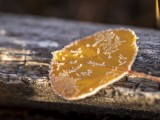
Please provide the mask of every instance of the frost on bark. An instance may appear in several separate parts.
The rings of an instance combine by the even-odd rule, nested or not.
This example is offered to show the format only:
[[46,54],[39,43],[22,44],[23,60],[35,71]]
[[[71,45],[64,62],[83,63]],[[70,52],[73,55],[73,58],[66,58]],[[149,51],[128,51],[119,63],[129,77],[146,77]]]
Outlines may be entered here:
[[[114,84],[107,87],[99,92],[95,95],[86,99],[78,101],[73,101],[71,102],[63,100],[59,97],[54,94],[49,81],[48,75],[49,65],[52,57],[51,53],[62,48],[66,45],[75,40],[86,36],[101,30],[107,29],[120,28],[124,26],[119,26],[103,25],[84,23],[71,21],[60,20],[52,18],[45,18],[26,16],[19,16],[0,14],[0,99],[0,105],[11,106],[20,106],[40,108],[45,109],[46,105],[38,102],[44,102],[50,104],[50,109],[54,109],[58,110],[65,109],[74,111],[75,110],[81,112],[85,108],[88,112],[120,114],[120,113],[134,115],[143,114],[140,112],[135,112],[136,110],[143,111],[143,113],[146,117],[149,116],[154,115],[158,118],[160,118],[158,114],[160,111],[160,85],[156,82],[144,79],[127,77]],[[150,29],[145,29],[133,27],[129,27],[125,26],[125,28],[130,28],[134,30],[139,38],[137,42],[139,49],[138,55],[132,69],[139,72],[142,72],[160,77],[160,36],[159,31],[154,30]],[[68,107],[64,105],[74,105],[75,107],[80,105],[83,107],[77,107],[77,110],[72,107]],[[114,110],[120,109],[119,113],[114,113]],[[55,108],[53,104],[54,103],[59,107]],[[88,105],[92,106],[95,109],[91,109]],[[154,114],[146,114],[149,112]]]

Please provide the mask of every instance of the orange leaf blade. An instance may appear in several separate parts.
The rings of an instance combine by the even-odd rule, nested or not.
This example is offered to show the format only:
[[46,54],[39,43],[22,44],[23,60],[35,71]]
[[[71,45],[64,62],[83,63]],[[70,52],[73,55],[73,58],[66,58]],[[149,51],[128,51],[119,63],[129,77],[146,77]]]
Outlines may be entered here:
[[131,30],[125,29],[116,29],[114,30],[108,30],[96,33],[90,36],[84,38],[80,40],[74,42],[61,50],[54,52],[54,56],[52,60],[51,68],[50,73],[51,81],[54,91],[59,95],[68,100],[74,100],[81,99],[94,94],[101,89],[119,80],[127,74],[129,69],[130,70],[132,65],[134,61],[138,50],[136,43],[136,37],[135,33]]

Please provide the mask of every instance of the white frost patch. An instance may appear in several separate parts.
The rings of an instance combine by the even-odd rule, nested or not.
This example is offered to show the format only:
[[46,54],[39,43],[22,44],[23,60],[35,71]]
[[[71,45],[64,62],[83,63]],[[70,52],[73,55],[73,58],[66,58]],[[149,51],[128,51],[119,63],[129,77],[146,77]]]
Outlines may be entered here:
[[93,71],[89,69],[85,72],[81,72],[80,74],[84,77],[91,76],[92,72]]
[[57,42],[49,40],[39,41],[33,40],[19,39],[14,37],[8,38],[5,37],[2,39],[6,41],[4,42],[13,43],[17,45],[21,45],[20,46],[24,47],[28,45],[33,45],[38,46],[43,48],[52,47],[59,47],[59,44]]
[[69,51],[74,55],[72,56],[77,56],[81,54],[82,54],[82,50],[83,49],[79,48],[75,50],[73,50]]
[[48,47],[58,47],[60,45],[58,43],[54,41],[51,41],[47,40],[49,41],[46,40],[44,41],[37,42],[39,43],[37,44],[41,47],[45,47],[43,48]]
[[86,47],[90,47],[91,45],[90,44],[86,44]]
[[[17,45],[20,45],[24,47],[27,45],[27,42],[29,42],[29,41],[23,41],[23,40],[19,40],[19,39],[13,39],[13,41],[8,41]],[[29,44],[29,43],[28,44]]]
[[70,61],[69,64],[77,64],[78,61],[76,60],[72,61]]
[[105,66],[105,62],[99,63],[93,61],[90,61],[86,62],[86,63],[93,66],[102,66],[100,67]]
[[2,29],[0,29],[0,36],[2,36],[6,35],[6,31]]
[[70,72],[68,73],[73,73],[80,69],[82,66],[82,64],[79,65],[74,68],[72,66],[72,69],[68,71]]

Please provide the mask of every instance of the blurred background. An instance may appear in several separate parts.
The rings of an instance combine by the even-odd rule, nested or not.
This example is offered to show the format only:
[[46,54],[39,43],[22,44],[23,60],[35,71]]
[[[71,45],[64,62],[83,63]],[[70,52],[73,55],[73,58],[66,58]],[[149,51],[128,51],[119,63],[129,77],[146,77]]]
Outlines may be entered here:
[[84,21],[94,22],[98,23],[117,24],[129,25],[136,26],[154,28],[156,27],[155,12],[155,0],[0,0],[0,12],[12,13],[19,14],[25,14],[36,15],[41,16],[54,17],[73,20]]

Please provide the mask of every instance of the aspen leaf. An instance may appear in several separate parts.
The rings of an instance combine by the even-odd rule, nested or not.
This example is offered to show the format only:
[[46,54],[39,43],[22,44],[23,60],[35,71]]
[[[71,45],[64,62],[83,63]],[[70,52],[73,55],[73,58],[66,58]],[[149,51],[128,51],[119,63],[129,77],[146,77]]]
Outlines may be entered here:
[[135,59],[137,53],[136,36],[133,30],[127,29],[116,29],[114,30],[108,30],[102,31],[81,39],[74,42],[60,50],[53,53],[53,58],[51,62],[50,73],[51,83],[54,90],[57,94],[65,99],[70,100],[76,100],[81,99],[94,94],[103,88],[119,80],[127,74],[131,67]]

